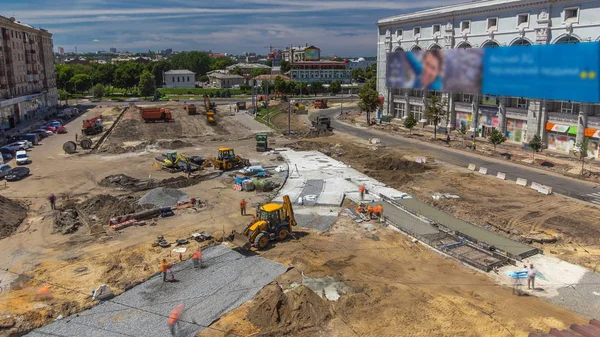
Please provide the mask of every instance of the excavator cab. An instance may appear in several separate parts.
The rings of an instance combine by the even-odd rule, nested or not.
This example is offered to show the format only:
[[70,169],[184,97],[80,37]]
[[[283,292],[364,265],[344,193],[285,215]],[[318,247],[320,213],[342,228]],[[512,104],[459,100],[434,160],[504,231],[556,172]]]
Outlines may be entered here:
[[218,151],[218,160],[221,161],[233,161],[235,158],[235,154],[233,149],[231,148],[219,148]]

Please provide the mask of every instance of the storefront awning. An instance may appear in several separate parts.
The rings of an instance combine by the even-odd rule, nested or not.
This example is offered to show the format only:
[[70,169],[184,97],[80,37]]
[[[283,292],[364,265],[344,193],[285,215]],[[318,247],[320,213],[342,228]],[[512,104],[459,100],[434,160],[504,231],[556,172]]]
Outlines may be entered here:
[[576,126],[570,126],[567,132],[568,134],[573,135],[577,135],[577,131],[578,127]]
[[589,128],[586,128],[585,131],[585,136],[588,137],[596,138],[600,138],[600,130],[593,129]]
[[548,123],[547,122],[546,127],[547,130],[556,132],[565,133],[569,130],[570,126],[565,125],[561,125],[553,123]]

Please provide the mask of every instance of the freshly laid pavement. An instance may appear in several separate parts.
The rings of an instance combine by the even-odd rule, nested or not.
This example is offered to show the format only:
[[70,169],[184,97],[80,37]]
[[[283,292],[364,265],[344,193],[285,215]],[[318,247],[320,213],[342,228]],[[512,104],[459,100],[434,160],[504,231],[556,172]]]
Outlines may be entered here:
[[[254,297],[257,292],[288,269],[284,265],[256,256],[245,256],[225,246],[215,246],[203,250],[202,260],[205,268],[195,270],[190,259],[174,266],[173,271],[178,282],[164,282],[160,274],[114,298],[79,314],[64,318],[25,335],[34,337],[53,336],[75,336],[98,337],[126,336],[147,337],[162,337],[170,335],[167,320],[172,309],[181,304],[185,306],[178,336],[182,337],[193,336],[226,313]],[[93,288],[98,285],[89,285]]]

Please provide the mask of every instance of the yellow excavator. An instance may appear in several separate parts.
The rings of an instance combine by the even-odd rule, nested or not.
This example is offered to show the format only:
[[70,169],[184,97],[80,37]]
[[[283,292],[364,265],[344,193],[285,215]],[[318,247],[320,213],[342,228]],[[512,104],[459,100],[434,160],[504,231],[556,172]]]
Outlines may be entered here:
[[283,204],[271,203],[265,204],[259,207],[256,220],[249,224],[241,234],[233,230],[232,237],[232,242],[239,247],[245,249],[250,249],[250,247],[254,247],[259,250],[265,249],[271,240],[277,240],[282,241],[291,236],[292,230],[297,224],[294,214],[292,204],[288,195],[283,196]]
[[218,149],[218,154],[217,158],[207,158],[203,165],[200,167],[203,169],[209,166],[213,166],[216,170],[228,170],[250,166],[250,163],[248,159],[245,159],[235,154],[233,148],[222,147]]
[[216,122],[215,115],[216,107],[216,103],[211,102],[209,96],[205,94],[204,97],[205,114],[207,119],[208,124],[215,124]]
[[175,152],[169,152],[164,155],[164,160],[162,161],[163,167],[164,169],[169,170],[177,170],[181,169],[179,163],[182,161],[186,163],[186,166],[189,162],[190,164],[190,159],[186,156],[183,154]]

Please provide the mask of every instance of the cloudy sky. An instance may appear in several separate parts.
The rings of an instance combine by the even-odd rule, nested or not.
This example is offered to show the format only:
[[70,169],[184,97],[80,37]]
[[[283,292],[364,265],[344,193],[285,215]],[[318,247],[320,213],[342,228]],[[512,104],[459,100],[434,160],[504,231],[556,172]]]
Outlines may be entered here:
[[0,0],[0,15],[9,17],[14,15],[21,22],[46,29],[54,34],[54,47],[62,46],[67,51],[88,51],[107,50],[113,46],[120,50],[141,51],[171,48],[175,50],[210,50],[224,53],[265,52],[264,46],[272,45],[278,47],[294,44],[313,44],[321,47],[323,55],[360,56],[375,56],[376,46],[376,22],[378,18],[449,4],[458,1],[446,0],[366,0],[360,1],[342,0],[165,0]]

